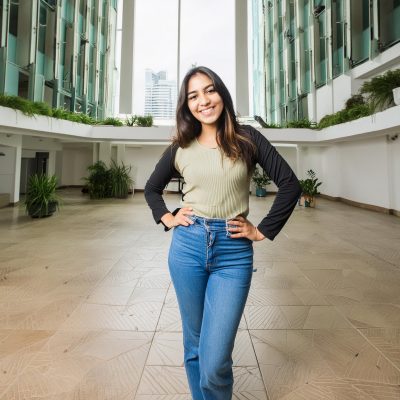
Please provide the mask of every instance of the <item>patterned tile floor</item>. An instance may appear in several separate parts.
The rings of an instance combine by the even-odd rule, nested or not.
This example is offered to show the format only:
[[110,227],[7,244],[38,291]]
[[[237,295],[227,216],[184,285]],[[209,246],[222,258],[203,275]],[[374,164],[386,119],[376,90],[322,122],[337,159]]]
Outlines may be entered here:
[[[154,224],[141,192],[127,200],[90,201],[77,190],[63,190],[62,194],[65,200],[61,212],[48,219],[30,220],[21,208],[0,209],[0,400],[34,399],[47,400],[190,400],[182,359],[182,332],[176,300],[166,264],[170,235]],[[400,218],[319,199],[316,210],[297,207],[291,219],[274,242],[266,241],[255,244],[255,269],[251,290],[237,337],[234,352],[235,399],[260,400],[357,400],[400,399]],[[274,198],[262,199],[251,197],[251,221],[259,221]],[[171,208],[178,204],[178,195],[167,195],[166,199]]]

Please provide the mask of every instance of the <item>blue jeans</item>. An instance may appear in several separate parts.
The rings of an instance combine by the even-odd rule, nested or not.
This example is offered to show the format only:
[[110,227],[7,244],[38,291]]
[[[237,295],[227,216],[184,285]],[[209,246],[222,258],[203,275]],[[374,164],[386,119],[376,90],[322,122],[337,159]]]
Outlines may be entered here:
[[246,238],[231,238],[226,219],[209,219],[191,215],[194,224],[187,227],[181,225],[174,228],[172,241],[169,253],[169,270],[176,293],[182,320],[184,352],[184,364],[193,400],[230,400],[232,396],[233,381],[232,364],[232,354],[235,338],[249,291],[253,269],[253,250],[252,241]]

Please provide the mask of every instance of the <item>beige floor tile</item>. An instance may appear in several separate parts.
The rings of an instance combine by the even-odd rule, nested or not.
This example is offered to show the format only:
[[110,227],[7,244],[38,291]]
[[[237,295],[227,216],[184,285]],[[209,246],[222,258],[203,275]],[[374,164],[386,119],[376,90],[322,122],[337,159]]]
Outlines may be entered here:
[[185,372],[184,367],[156,366],[145,366],[138,389],[137,394],[140,395],[148,394],[155,395],[182,394],[186,394],[190,393]]
[[359,332],[374,346],[381,352],[400,370],[400,328],[369,328],[367,329],[359,329]]

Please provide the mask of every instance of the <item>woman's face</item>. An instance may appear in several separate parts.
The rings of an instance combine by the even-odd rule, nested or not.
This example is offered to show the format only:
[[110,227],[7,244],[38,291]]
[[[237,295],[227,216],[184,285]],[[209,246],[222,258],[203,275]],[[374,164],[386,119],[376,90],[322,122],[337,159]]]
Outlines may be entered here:
[[206,74],[198,73],[191,77],[188,83],[188,87],[187,102],[189,109],[194,117],[201,122],[202,125],[217,125],[217,122],[224,108],[224,104],[222,99],[215,89],[212,81]]

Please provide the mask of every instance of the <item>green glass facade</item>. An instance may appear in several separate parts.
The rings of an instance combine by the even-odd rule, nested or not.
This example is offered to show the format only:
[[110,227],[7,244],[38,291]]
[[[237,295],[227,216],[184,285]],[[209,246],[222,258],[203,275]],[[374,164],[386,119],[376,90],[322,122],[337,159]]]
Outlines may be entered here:
[[[259,94],[253,98],[253,102],[261,101],[265,108],[264,112],[260,111],[257,115],[265,115],[268,123],[282,123],[286,121],[310,118],[308,111],[309,103],[308,98],[319,89],[361,64],[378,56],[383,52],[400,42],[400,0],[282,0],[260,1],[252,0],[252,14],[257,13],[258,18],[262,15],[264,26],[262,31],[253,29],[253,50],[264,49],[264,59],[265,93],[261,93],[259,88],[252,89]],[[260,82],[259,67],[262,63],[258,59],[257,78]]]
[[107,96],[106,78],[107,70],[114,67],[114,49],[110,49],[110,44],[116,41],[108,35],[116,35],[116,15],[117,1],[101,0],[26,0],[22,1],[0,0],[0,93],[16,95],[35,101],[43,101],[55,108],[59,107],[78,112],[83,112],[100,119],[105,117],[108,110],[112,110],[112,105],[106,104]]

